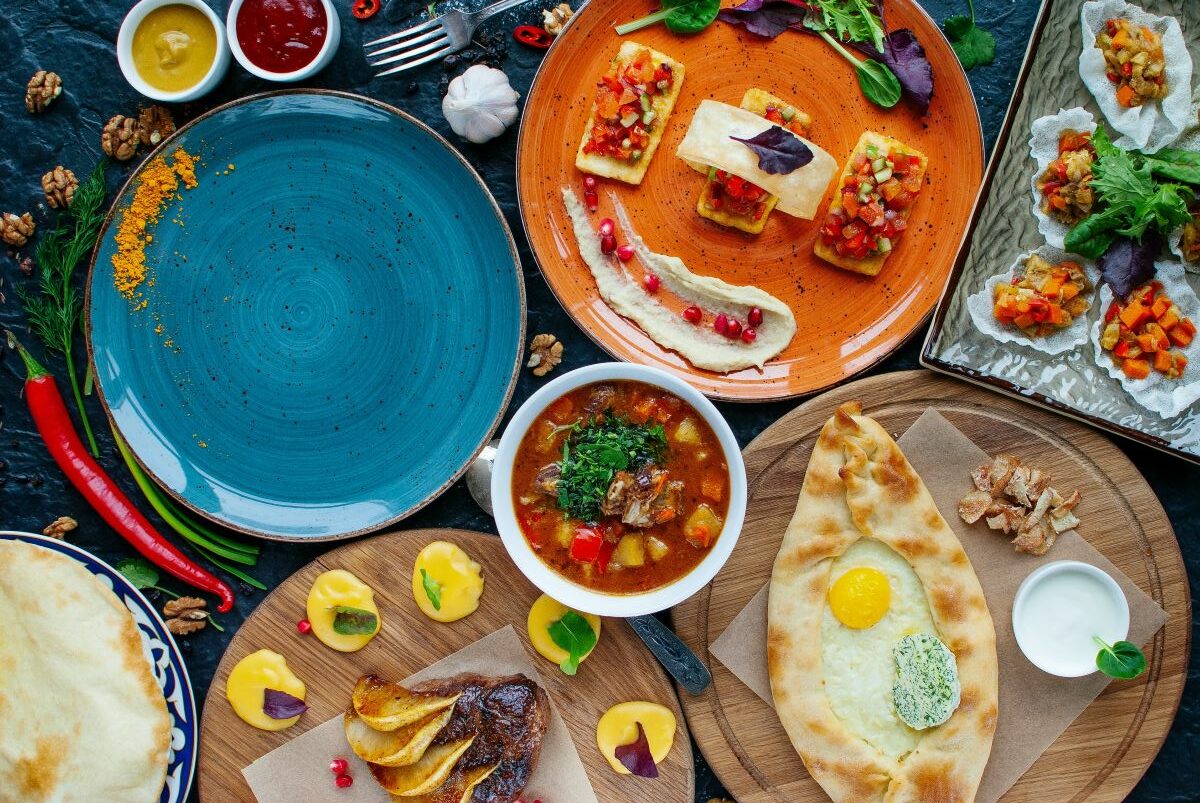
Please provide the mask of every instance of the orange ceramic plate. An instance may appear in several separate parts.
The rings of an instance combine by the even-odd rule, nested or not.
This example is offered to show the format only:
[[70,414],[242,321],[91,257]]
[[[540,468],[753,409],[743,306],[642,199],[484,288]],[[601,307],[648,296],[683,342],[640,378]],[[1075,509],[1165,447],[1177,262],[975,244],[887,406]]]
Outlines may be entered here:
[[[934,22],[911,0],[885,0],[888,29],[911,28],[925,48],[934,71],[935,97],[924,119],[905,100],[889,111],[865,101],[851,67],[816,36],[790,31],[768,41],[719,20],[697,36],[677,36],[659,24],[629,36],[684,63],[686,70],[682,91],[661,144],[640,187],[600,179],[598,220],[612,212],[607,193],[615,190],[650,249],[679,257],[696,273],[716,276],[735,284],[755,284],[791,306],[799,329],[789,346],[763,368],[720,374],[696,369],[676,353],[661,348],[636,325],[614,312],[599,296],[590,272],[580,257],[561,198],[561,187],[568,184],[582,197],[582,175],[573,165],[598,80],[622,42],[612,26],[639,17],[658,7],[645,0],[633,3],[593,0],[579,11],[548,53],[529,93],[518,145],[518,194],[525,228],[540,269],[562,305],[588,335],[617,358],[663,368],[684,378],[709,396],[733,400],[761,400],[793,397],[824,389],[864,371],[900,346],[928,316],[940,295],[966,227],[982,176],[983,150],[979,118],[968,83],[953,52]],[[814,257],[811,249],[829,198],[811,222],[773,213],[761,235],[749,236],[698,217],[694,207],[704,179],[674,155],[701,99],[711,98],[737,106],[749,87],[763,88],[809,113],[815,119],[810,138],[843,164],[862,132],[869,128],[888,134],[924,152],[930,159],[926,185],[911,213],[910,225],[878,277],[862,277],[829,265]]]

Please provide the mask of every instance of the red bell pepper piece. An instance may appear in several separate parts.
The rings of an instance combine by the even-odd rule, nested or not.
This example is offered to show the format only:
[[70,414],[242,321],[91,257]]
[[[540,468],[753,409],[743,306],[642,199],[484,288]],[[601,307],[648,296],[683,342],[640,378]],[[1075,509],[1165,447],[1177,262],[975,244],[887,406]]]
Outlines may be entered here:
[[585,526],[581,526],[576,528],[570,549],[570,557],[574,560],[584,563],[591,563],[596,561],[599,556],[601,547],[604,542],[601,532],[596,528]]

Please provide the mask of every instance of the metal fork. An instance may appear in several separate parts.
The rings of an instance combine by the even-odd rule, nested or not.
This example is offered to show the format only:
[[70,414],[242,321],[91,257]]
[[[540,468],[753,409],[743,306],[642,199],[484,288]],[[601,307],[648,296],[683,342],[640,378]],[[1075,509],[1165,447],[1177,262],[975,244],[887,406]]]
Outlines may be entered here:
[[467,48],[475,31],[487,19],[521,4],[527,0],[502,0],[475,12],[451,10],[438,17],[399,32],[365,43],[363,47],[370,67],[378,67],[391,64],[397,65],[378,73],[377,78],[419,66]]

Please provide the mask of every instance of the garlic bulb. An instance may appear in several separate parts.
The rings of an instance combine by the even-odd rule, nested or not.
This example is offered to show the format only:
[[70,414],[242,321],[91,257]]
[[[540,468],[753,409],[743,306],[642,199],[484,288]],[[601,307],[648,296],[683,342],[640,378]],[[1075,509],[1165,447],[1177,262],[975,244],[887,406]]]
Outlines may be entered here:
[[520,96],[511,86],[505,73],[500,70],[483,65],[474,65],[451,81],[442,103],[443,114],[455,133],[474,143],[482,143],[500,136],[518,117],[517,100]]

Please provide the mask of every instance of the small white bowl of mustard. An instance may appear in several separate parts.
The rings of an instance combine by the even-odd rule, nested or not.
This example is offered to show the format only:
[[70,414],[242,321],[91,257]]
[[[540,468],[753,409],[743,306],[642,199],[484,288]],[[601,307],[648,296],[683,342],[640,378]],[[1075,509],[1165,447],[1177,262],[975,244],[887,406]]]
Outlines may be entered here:
[[137,91],[151,99],[164,102],[184,102],[197,99],[215,88],[227,71],[231,57],[223,22],[208,5],[200,0],[141,0],[127,14],[120,28],[117,41],[117,58],[124,77]]

